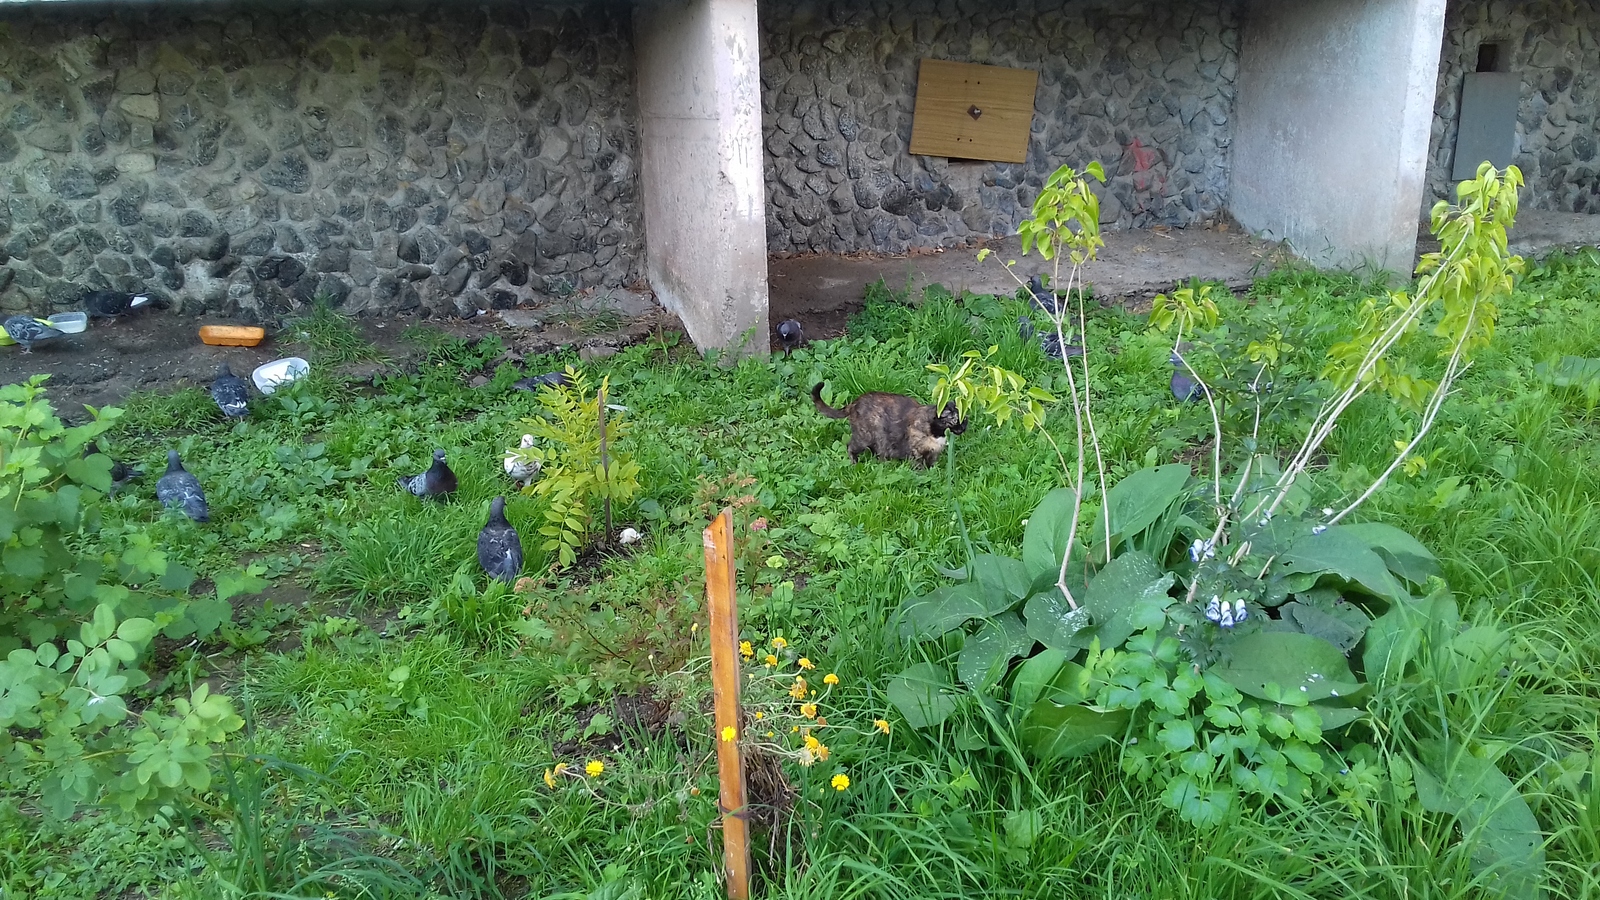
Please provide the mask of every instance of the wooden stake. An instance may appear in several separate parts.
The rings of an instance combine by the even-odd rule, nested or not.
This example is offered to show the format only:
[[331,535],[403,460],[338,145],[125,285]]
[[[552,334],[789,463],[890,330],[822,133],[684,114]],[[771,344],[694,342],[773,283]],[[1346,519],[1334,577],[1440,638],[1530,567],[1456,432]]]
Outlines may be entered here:
[[[731,508],[724,508],[703,534],[708,602],[710,616],[711,666],[714,688],[715,735],[717,746],[727,896],[732,900],[746,900],[749,896],[749,856],[745,782],[740,744],[743,737],[740,707],[740,673]],[[737,739],[730,741],[722,739],[727,728],[733,728]]]

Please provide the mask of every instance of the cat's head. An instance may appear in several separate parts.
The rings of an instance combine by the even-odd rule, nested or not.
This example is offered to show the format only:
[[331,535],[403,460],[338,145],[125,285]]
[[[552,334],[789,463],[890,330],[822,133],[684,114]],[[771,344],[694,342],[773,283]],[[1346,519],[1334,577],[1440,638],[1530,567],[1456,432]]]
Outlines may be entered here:
[[952,402],[948,402],[943,408],[938,415],[934,417],[931,430],[936,437],[948,433],[960,435],[965,432],[967,425],[966,420],[960,418],[956,405]]

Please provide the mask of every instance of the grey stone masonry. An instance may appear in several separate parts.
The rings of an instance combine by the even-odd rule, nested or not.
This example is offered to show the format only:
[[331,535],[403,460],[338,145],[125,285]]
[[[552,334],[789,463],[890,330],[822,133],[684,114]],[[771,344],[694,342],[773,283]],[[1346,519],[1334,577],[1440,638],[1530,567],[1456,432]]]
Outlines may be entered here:
[[[1191,225],[1212,219],[1226,206],[1231,119],[1238,62],[1240,8],[1233,0],[1182,2],[1071,0],[932,0],[847,2],[761,0],[764,135],[767,157],[769,249],[780,252],[900,251],[960,244],[974,238],[1014,232],[1048,175],[1064,163],[1080,170],[1097,159],[1109,175],[1100,213],[1107,228]],[[1026,163],[976,163],[909,155],[919,60],[925,57],[1035,69],[1040,79]]]
[[463,317],[483,308],[526,305],[589,287],[626,285],[641,279],[643,254],[637,171],[638,137],[629,10],[604,3],[560,8],[505,2],[385,7],[338,4],[248,5],[205,4],[0,7],[0,308],[43,313],[72,307],[87,288],[151,291],[176,308],[269,320],[324,293],[348,312],[406,311]]
[[1454,199],[1451,173],[1464,74],[1475,71],[1481,43],[1498,41],[1510,54],[1509,71],[1520,75],[1521,91],[1513,162],[1522,170],[1527,186],[1522,201],[1525,208],[1557,212],[1600,213],[1600,63],[1600,5],[1590,0],[1450,0],[1447,11],[1431,140],[1425,209],[1440,199]]

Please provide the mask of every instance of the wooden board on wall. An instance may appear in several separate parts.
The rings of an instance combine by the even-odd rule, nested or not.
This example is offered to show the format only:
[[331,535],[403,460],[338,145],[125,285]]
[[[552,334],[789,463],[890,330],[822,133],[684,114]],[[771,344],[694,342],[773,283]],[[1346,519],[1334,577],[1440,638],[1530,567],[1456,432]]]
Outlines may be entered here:
[[1037,71],[923,58],[920,64],[910,148],[912,154],[1020,163],[1026,160],[1038,75]]

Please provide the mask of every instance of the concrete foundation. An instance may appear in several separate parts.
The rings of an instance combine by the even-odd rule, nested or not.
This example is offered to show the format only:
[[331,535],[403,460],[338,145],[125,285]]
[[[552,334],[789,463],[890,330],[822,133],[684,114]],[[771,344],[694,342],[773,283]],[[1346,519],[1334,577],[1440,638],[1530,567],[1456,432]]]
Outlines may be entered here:
[[639,4],[635,13],[639,105],[642,123],[642,176],[647,274],[661,304],[678,315],[699,349],[725,349],[741,354],[767,353],[766,234],[756,0],[666,0]]
[[1271,239],[1287,241],[1298,255],[1318,265],[1342,267],[1368,266],[1408,275],[1416,252],[1416,212],[1422,200],[1446,0],[1308,0],[1294,4],[1254,0],[1245,15],[1234,121],[1234,152],[1230,210],[1247,229]]

